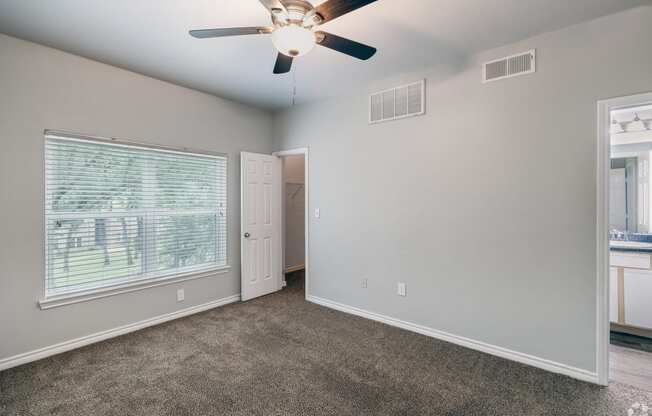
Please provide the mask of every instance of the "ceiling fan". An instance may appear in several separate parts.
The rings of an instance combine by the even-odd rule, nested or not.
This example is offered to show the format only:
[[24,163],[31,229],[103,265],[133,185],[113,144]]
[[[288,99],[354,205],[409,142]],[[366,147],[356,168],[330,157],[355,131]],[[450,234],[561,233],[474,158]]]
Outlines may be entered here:
[[306,0],[258,0],[270,13],[273,26],[269,27],[244,27],[192,30],[189,34],[198,39],[246,35],[271,34],[273,44],[279,52],[273,72],[277,75],[290,72],[294,58],[302,56],[311,51],[315,45],[320,45],[362,60],[366,60],[372,57],[376,52],[375,48],[316,29],[323,24],[376,1],[377,0],[329,0],[316,7]]

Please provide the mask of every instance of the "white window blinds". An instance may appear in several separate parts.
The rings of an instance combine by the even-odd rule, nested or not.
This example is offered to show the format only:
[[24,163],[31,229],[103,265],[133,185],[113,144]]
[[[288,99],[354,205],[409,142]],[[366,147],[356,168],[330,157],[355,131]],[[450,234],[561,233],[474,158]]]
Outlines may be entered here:
[[85,291],[144,280],[174,277],[180,274],[199,272],[226,266],[227,223],[226,215],[227,193],[227,157],[191,153],[73,137],[47,133],[45,145],[46,194],[45,198],[46,232],[46,296]]

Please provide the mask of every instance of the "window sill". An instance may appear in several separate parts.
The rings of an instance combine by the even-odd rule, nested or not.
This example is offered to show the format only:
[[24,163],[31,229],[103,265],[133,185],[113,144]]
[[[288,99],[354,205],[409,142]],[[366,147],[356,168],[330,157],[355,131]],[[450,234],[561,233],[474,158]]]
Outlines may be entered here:
[[224,266],[219,268],[198,272],[182,274],[164,278],[151,279],[88,291],[49,297],[39,300],[38,305],[41,310],[45,310],[89,301],[113,296],[147,289],[157,287],[169,285],[186,281],[210,277],[226,273],[230,270],[230,266]]

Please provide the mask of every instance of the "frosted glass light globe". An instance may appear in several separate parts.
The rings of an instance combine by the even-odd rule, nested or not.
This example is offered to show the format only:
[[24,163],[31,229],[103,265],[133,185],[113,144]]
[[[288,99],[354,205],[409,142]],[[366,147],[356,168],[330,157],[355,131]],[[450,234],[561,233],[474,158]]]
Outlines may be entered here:
[[316,38],[313,31],[297,25],[292,24],[276,28],[272,34],[272,41],[276,48],[283,54],[292,57],[298,57],[306,54],[312,50],[316,43]]

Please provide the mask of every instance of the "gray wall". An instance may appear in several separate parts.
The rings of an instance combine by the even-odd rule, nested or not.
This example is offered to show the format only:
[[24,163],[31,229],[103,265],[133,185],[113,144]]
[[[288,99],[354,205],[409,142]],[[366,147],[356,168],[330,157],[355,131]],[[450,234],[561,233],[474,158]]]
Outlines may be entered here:
[[[264,112],[31,43],[0,35],[0,236],[0,359],[50,345],[236,294],[240,292],[239,219],[239,151],[271,152],[272,117]],[[171,146],[183,146],[229,153],[229,259],[232,269],[226,274],[102,299],[44,311],[39,310],[36,302],[44,293],[44,214],[43,129],[56,129],[142,141]],[[184,286],[186,299],[181,303],[176,303],[176,290]]]
[[[311,295],[317,296],[590,371],[596,371],[596,208],[597,100],[652,90],[652,55],[648,53],[652,36],[652,7],[648,6],[538,37],[473,57],[463,70],[439,82],[430,73],[406,74],[373,85],[348,97],[298,107],[278,114],[275,120],[275,150],[310,146],[310,209],[321,208],[321,220],[311,219]],[[427,77],[427,116],[368,126],[368,92]],[[482,85],[480,62],[537,47],[538,71],[535,75]],[[396,296],[396,282],[407,282],[407,298]],[[369,289],[361,289],[361,278],[369,278]]]

